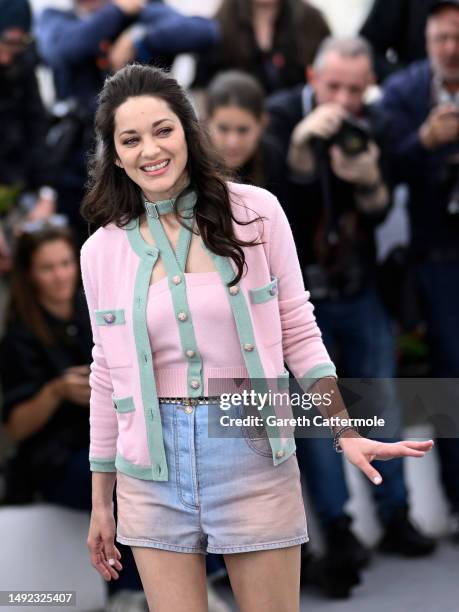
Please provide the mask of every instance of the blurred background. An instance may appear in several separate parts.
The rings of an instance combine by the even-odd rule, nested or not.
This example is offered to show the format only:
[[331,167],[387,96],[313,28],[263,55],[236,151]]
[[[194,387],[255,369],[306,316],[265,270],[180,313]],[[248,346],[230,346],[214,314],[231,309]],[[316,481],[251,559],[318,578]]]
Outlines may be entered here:
[[[126,567],[121,581],[107,586],[90,565],[85,545],[90,511],[89,432],[89,368],[93,340],[79,272],[79,250],[92,228],[78,212],[85,192],[88,156],[95,148],[93,125],[96,97],[106,77],[134,60],[170,69],[189,94],[225,171],[235,180],[261,186],[276,194],[291,224],[305,280],[325,342],[343,377],[379,380],[381,406],[392,426],[391,438],[436,438],[435,450],[420,461],[409,459],[380,464],[385,484],[375,492],[332,448],[330,440],[297,439],[297,455],[303,482],[311,542],[302,548],[302,609],[353,611],[458,611],[459,521],[459,152],[459,3],[428,0],[226,0],[151,0],[0,0],[0,332],[0,415],[0,590],[76,590],[78,611],[134,612],[148,609],[129,548],[122,547]],[[207,555],[209,612],[236,610],[222,558]],[[406,402],[394,382],[397,377],[422,382],[445,380],[443,405],[426,406],[422,393]]]

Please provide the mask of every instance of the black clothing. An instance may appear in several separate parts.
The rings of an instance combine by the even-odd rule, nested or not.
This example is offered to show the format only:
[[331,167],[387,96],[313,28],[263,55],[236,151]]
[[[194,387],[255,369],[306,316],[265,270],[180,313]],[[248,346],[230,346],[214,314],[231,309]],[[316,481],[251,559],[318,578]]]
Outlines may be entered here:
[[419,139],[418,131],[436,104],[432,94],[433,73],[430,62],[426,60],[414,64],[403,71],[392,76],[385,85],[381,108],[391,119],[388,151],[392,158],[397,180],[408,184],[410,189],[408,208],[411,226],[411,248],[416,259],[459,260],[459,215],[448,212],[448,207],[454,191],[454,184],[459,178],[459,168],[456,159],[459,154],[459,140],[432,151],[425,149]]
[[281,203],[286,197],[286,170],[285,157],[280,146],[272,136],[266,134],[261,138],[259,149],[253,158],[237,171],[236,176],[237,180],[242,183],[255,185],[266,189],[275,195]]
[[[371,10],[359,33],[372,44],[375,54],[376,72],[380,81],[384,81],[386,77],[413,62],[426,57],[425,31],[428,13],[432,5],[436,4],[436,0],[375,0]],[[389,49],[397,54],[394,61],[390,61],[387,56]]]
[[[15,406],[33,397],[48,382],[62,375],[66,368],[91,363],[92,336],[87,306],[82,290],[76,294],[74,315],[68,320],[59,319],[43,310],[48,325],[57,342],[52,346],[46,346],[19,320],[9,323],[0,346],[0,377],[3,393],[2,421],[6,422]],[[89,408],[64,401],[43,428],[18,444],[17,451],[8,468],[7,498],[26,497],[58,477],[64,470],[73,453],[84,448],[89,448]]]
[[17,185],[22,189],[34,189],[52,183],[51,169],[46,167],[46,155],[44,151],[46,133],[48,125],[48,118],[42,103],[35,74],[36,59],[33,51],[29,50],[21,56],[17,58],[11,66],[0,66],[0,122],[2,126],[2,137],[0,141],[0,186],[9,186]]
[[[238,69],[249,73],[259,81],[267,94],[305,82],[305,68],[312,63],[320,44],[330,33],[328,25],[320,11],[308,3],[304,3],[295,18],[298,22],[292,25],[289,43],[293,45],[302,46],[302,51],[298,48],[292,57],[287,58],[285,52],[285,40],[281,42],[281,37],[286,38],[285,33],[282,37],[279,31],[275,33],[272,48],[267,51],[262,50],[257,43],[252,25],[244,23],[239,23],[239,30],[242,34],[238,41],[222,41],[214,50],[199,55],[193,88],[205,88],[215,75],[221,71]],[[230,52],[233,44],[244,44],[247,40],[249,47],[248,52],[249,62],[241,63],[236,55]]]

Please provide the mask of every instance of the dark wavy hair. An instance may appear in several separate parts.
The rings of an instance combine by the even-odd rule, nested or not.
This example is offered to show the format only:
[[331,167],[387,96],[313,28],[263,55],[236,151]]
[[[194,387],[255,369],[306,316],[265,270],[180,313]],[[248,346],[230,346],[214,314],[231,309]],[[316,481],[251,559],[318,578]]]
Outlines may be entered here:
[[[285,65],[284,70],[288,76],[288,83],[293,84],[304,82],[304,69],[312,61],[311,50],[311,41],[304,39],[308,21],[316,10],[302,0],[279,0],[279,11],[276,21],[274,31],[273,49],[282,53],[285,59]],[[221,56],[226,59],[226,66],[230,58],[232,66],[249,72],[253,70],[254,58],[253,52],[254,29],[251,0],[223,0],[216,14],[216,18],[220,25],[221,31]],[[311,38],[315,37],[311,31]]]
[[182,124],[188,150],[187,170],[191,186],[198,196],[195,209],[198,231],[206,247],[215,254],[231,258],[236,266],[237,273],[231,284],[239,282],[243,274],[246,263],[243,247],[259,244],[256,240],[247,243],[237,239],[234,232],[233,221],[239,225],[246,225],[258,221],[260,217],[250,221],[239,221],[233,215],[225,176],[221,171],[222,166],[210,143],[207,133],[198,120],[191,103],[183,89],[168,73],[156,67],[137,64],[130,64],[107,79],[99,96],[95,120],[96,148],[89,161],[89,177],[88,188],[80,209],[82,216],[91,224],[102,226],[113,223],[122,228],[131,220],[139,217],[144,211],[140,189],[115,162],[117,157],[114,140],[116,110],[130,97],[150,95],[165,101]]

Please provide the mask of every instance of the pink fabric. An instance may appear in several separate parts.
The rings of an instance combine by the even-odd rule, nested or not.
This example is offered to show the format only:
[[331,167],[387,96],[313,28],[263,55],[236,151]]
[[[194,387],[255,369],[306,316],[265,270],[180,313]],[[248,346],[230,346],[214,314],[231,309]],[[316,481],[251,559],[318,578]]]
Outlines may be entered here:
[[[137,354],[132,326],[132,312],[135,280],[140,258],[130,245],[126,231],[111,224],[97,230],[84,244],[81,251],[82,277],[92,324],[94,344],[90,380],[92,392],[90,402],[90,457],[105,460],[114,459],[117,450],[128,460],[139,465],[149,465],[149,459]],[[284,360],[296,377],[301,378],[317,364],[331,363],[313,314],[313,307],[305,290],[290,226],[278,201],[271,193],[257,187],[229,183],[234,214],[239,221],[253,219],[260,215],[264,217],[264,221],[245,226],[234,224],[236,234],[243,240],[261,239],[263,244],[245,249],[247,272],[240,284],[250,310],[258,351],[267,379],[274,379],[284,371]],[[223,355],[226,349],[215,335],[214,326],[193,318],[199,343],[206,356],[204,367],[219,363],[231,364]],[[250,304],[249,290],[262,287],[270,282],[271,276],[277,277],[279,294],[276,298],[262,304]],[[125,310],[126,325],[100,326],[95,324],[94,309],[116,309]],[[117,397],[132,396],[136,410],[126,414],[117,414],[113,408],[112,393]],[[228,307],[228,295],[220,290],[213,298],[213,307],[218,305],[223,313]]]
[[[241,351],[231,307],[227,297],[227,290],[223,285],[217,271],[205,273],[185,273],[188,303],[190,308],[197,346],[203,363],[204,395],[209,395],[209,380],[233,378],[246,378],[248,375]],[[183,354],[177,323],[167,279],[164,278],[150,286],[147,311],[147,323],[153,355],[153,361],[158,397],[180,397],[187,396],[187,371],[188,363]],[[215,382],[211,382],[210,394],[215,394]],[[215,338],[218,338],[219,350],[215,350]]]

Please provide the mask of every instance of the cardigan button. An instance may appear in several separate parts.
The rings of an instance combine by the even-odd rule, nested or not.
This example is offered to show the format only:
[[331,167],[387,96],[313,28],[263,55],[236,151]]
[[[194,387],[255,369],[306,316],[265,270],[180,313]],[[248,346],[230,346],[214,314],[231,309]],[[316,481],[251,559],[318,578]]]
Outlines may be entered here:
[[252,352],[254,349],[255,348],[253,344],[247,343],[246,345],[245,343],[243,347],[246,352]]
[[186,351],[186,356],[191,359],[192,358],[196,355],[195,351],[190,349]]
[[281,450],[276,452],[276,458],[280,459],[280,458],[284,457],[285,453],[283,450]]
[[176,285],[180,284],[182,279],[181,278],[179,275],[174,275],[172,279],[172,282]]
[[190,384],[190,386],[194,389],[198,389],[200,386],[200,384],[198,380],[192,380]]
[[274,286],[269,290],[271,291],[269,291],[272,296],[275,296],[278,292],[277,288],[278,287]]
[[237,295],[239,292],[239,287],[237,286],[233,286],[229,288],[229,293],[233,296]]
[[181,322],[185,322],[188,318],[187,314],[186,313],[182,311],[183,312],[179,312],[177,316],[178,318]]
[[108,324],[112,324],[116,319],[116,318],[115,314],[111,313],[107,313],[103,315],[103,317],[104,321]]

